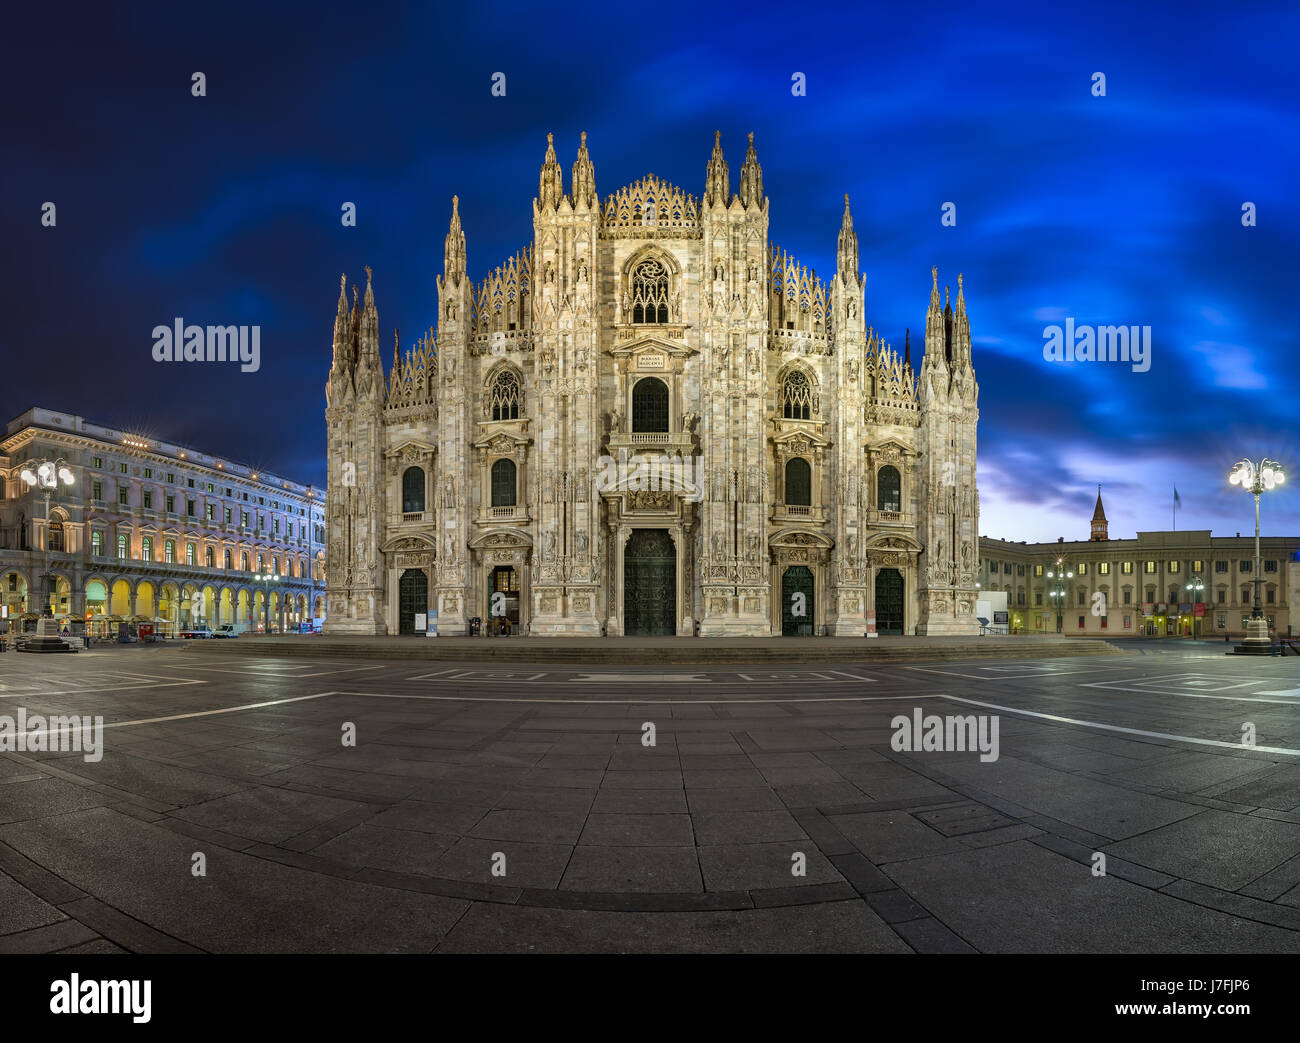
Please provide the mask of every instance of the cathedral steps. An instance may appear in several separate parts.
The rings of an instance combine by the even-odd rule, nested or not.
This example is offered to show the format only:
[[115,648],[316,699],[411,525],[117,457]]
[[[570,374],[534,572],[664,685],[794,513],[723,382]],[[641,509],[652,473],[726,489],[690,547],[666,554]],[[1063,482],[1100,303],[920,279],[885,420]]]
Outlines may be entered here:
[[187,646],[200,653],[352,658],[470,663],[483,661],[540,664],[662,665],[667,664],[721,665],[812,664],[976,659],[1018,659],[1119,654],[1119,649],[1099,639],[1028,635],[1012,637],[883,637],[875,639],[829,638],[742,638],[720,639],[660,638],[494,638],[440,637],[325,638],[316,636],[254,637],[234,641],[194,642]]

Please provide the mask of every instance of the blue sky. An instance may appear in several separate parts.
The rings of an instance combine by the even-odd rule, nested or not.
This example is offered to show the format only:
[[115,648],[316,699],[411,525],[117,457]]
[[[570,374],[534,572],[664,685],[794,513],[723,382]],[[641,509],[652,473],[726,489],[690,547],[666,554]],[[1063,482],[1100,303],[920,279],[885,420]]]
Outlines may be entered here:
[[[553,130],[567,180],[581,130],[587,131],[601,197],[651,171],[699,196],[715,129],[720,130],[735,186],[747,132],[753,131],[770,202],[771,239],[829,278],[844,192],[851,194],[867,288],[867,321],[896,344],[923,327],[932,264],[952,287],[964,272],[981,406],[979,467],[983,534],[1012,539],[1084,538],[1099,481],[1115,537],[1169,526],[1173,485],[1183,497],[1177,527],[1248,532],[1253,510],[1224,477],[1238,458],[1269,456],[1290,465],[1294,480],[1265,502],[1265,530],[1300,534],[1300,395],[1296,311],[1300,106],[1294,55],[1300,11],[1292,4],[882,5],[464,5],[132,5],[126,11],[25,8],[12,13],[7,63],[3,267],[6,321],[0,325],[0,407],[9,418],[38,403],[213,451],[309,482],[324,480],[323,398],[339,272],[372,267],[387,362],[396,325],[405,347],[432,324],[451,194],[458,192],[474,280],[527,243],[546,133]],[[151,329],[175,320],[262,325],[262,369],[154,363]],[[1151,326],[1151,369],[1043,360],[1043,327],[1068,315],[1081,324]],[[357,228],[340,225],[342,201],[358,204]],[[207,74],[207,98],[190,96],[193,71]],[[40,227],[43,202],[57,203],[57,227]],[[492,73],[506,73],[506,97],[490,95]],[[955,202],[957,226],[941,227],[940,207]],[[793,73],[807,74],[807,97],[790,94]],[[1241,226],[1244,201],[1257,205],[1257,226]],[[1096,71],[1106,73],[1106,97],[1090,93]]]

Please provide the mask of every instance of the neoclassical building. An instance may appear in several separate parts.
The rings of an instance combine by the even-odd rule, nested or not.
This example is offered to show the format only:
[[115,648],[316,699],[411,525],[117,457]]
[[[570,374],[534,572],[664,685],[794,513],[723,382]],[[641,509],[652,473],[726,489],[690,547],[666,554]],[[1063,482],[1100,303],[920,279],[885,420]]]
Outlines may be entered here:
[[418,614],[436,615],[439,634],[464,634],[472,617],[505,616],[534,635],[835,635],[861,638],[873,623],[881,633],[966,634],[979,631],[974,615],[979,563],[976,463],[977,393],[961,276],[951,302],[932,271],[922,364],[913,371],[909,338],[900,354],[867,325],[858,247],[846,195],[834,275],[827,283],[769,239],[769,205],[751,134],[735,193],[718,135],[698,198],[651,174],[600,199],[584,133],[567,187],[550,135],[532,208],[532,242],[472,283],[457,198],[453,197],[434,328],[403,354],[398,344],[387,376],[381,361],[379,322],[369,268],[363,295],[340,288],[328,385],[328,633],[411,633]]
[[[13,630],[49,610],[55,618],[96,635],[115,632],[119,623],[152,623],[159,632],[174,633],[184,626],[234,624],[242,628],[284,630],[325,615],[324,509],[320,490],[209,453],[94,423],[76,415],[35,407],[10,422],[0,441],[0,618]],[[64,460],[75,481],[54,491],[49,502],[21,479],[22,472],[43,458]]]
[[1132,537],[1110,538],[1100,487],[1086,539],[1031,544],[981,537],[980,590],[1005,592],[1010,630],[1030,633],[1055,632],[1059,616],[1062,632],[1075,636],[1148,637],[1203,636],[1241,638],[1253,609],[1257,577],[1262,611],[1273,634],[1292,637],[1298,628],[1294,607],[1300,600],[1300,537],[1267,534],[1261,538],[1260,573],[1255,574],[1254,539],[1252,535],[1213,536],[1210,529],[1139,531]]

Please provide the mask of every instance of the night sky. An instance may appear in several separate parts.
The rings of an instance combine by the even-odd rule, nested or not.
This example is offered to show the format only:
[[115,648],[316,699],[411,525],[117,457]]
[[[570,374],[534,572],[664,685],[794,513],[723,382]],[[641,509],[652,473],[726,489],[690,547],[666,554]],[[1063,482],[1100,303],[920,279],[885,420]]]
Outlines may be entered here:
[[[983,534],[1012,539],[1085,539],[1099,481],[1115,538],[1170,526],[1173,485],[1183,498],[1177,527],[1250,532],[1252,506],[1225,478],[1238,458],[1268,456],[1289,465],[1292,483],[1265,498],[1265,531],[1300,535],[1300,362],[1297,357],[1300,101],[1295,65],[1300,13],[1295,4],[1129,3],[1054,5],[667,4],[261,5],[20,5],[6,14],[3,246],[4,323],[0,323],[0,410],[7,419],[39,404],[230,457],[306,482],[324,483],[324,396],[339,275],[372,266],[386,366],[396,325],[404,348],[433,323],[451,195],[458,193],[474,281],[531,240],[531,206],[548,131],[554,131],[567,187],[580,131],[587,130],[600,197],[652,171],[699,197],[715,128],[720,131],[735,191],[747,133],[753,130],[770,208],[770,238],[830,279],[844,192],[850,193],[867,287],[867,321],[900,349],[908,326],[918,347],[934,264],[952,289],[963,271],[981,398],[979,473]],[[197,324],[261,325],[261,368],[153,362],[151,329],[180,317]],[[1043,327],[1069,316],[1079,324],[1151,326],[1151,369],[1043,360]],[[191,96],[192,72],[206,73],[207,97]],[[344,201],[358,205],[355,229],[339,222]],[[57,227],[41,227],[44,202],[57,204]],[[493,72],[506,73],[506,97],[490,95]],[[941,227],[941,206],[956,203],[957,226]],[[793,73],[806,73],[807,97],[791,96]],[[1245,201],[1257,205],[1257,227],[1242,227]],[[1106,73],[1106,97],[1091,94],[1096,71]]]

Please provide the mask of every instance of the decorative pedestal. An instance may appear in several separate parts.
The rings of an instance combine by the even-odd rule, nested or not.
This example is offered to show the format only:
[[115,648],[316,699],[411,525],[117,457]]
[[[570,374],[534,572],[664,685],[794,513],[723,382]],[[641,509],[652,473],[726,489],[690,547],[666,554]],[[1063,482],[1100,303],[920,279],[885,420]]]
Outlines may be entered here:
[[50,617],[43,617],[37,622],[36,636],[29,639],[20,646],[18,650],[23,652],[44,653],[61,653],[77,651],[60,637],[58,622]]
[[1257,618],[1251,617],[1247,622],[1246,636],[1242,643],[1233,649],[1233,654],[1252,655],[1272,655],[1272,642],[1269,636],[1267,620],[1263,617]]

